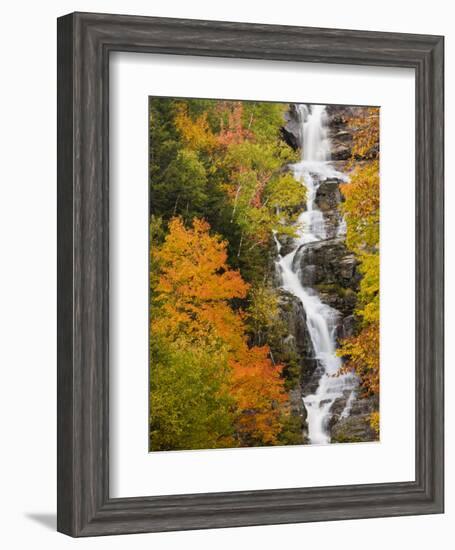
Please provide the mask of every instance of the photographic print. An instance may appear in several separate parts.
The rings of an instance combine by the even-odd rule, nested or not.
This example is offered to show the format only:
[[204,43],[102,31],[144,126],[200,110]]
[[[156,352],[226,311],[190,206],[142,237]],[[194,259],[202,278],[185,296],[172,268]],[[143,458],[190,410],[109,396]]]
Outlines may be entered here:
[[379,221],[379,107],[359,106],[149,97],[150,304],[149,419],[149,451],[165,451],[295,445],[313,445],[378,441],[380,436],[379,399]]

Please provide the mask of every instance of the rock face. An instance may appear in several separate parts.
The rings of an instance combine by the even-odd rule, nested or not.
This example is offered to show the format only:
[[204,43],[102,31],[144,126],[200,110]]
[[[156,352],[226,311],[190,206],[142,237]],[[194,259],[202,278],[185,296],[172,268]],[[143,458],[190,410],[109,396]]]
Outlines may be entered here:
[[[360,279],[356,257],[347,249],[343,236],[305,244],[295,254],[293,268],[298,274],[303,286],[317,291],[323,301],[338,311],[340,315],[337,326],[338,339],[355,334],[356,322],[354,314],[357,298],[357,292]],[[280,316],[287,330],[287,334],[281,347],[288,357],[293,357],[298,367],[298,385],[291,390],[290,395],[291,414],[301,427],[303,442],[308,442],[306,412],[302,398],[316,392],[323,374],[323,367],[316,358],[310,335],[307,328],[305,311],[300,300],[292,294],[280,290]],[[366,411],[362,401],[356,397],[352,404],[352,412],[346,419],[341,416],[346,409],[350,392],[336,400],[332,405],[329,429],[334,432],[333,441],[375,440],[375,434],[371,430],[369,423],[369,411]],[[329,193],[320,195],[330,211],[337,203],[337,188],[331,182],[327,188],[331,188]]]
[[279,303],[280,307],[280,316],[287,328],[287,334],[282,345],[284,351],[294,356],[299,366],[299,381],[300,385],[304,384],[312,375],[316,368],[317,364],[313,347],[306,323],[306,315],[302,304],[298,298],[288,292],[281,290]]
[[298,265],[300,280],[305,287],[315,288],[319,293],[323,301],[341,313],[339,334],[353,331],[353,314],[357,298],[358,285],[361,277],[357,267],[358,263],[354,255],[347,249],[343,238],[337,238],[306,244],[296,253],[294,260],[294,266]]
[[300,125],[299,114],[295,104],[290,104],[289,109],[285,114],[285,125],[281,129],[281,133],[284,140],[289,145],[295,150],[299,149],[302,145],[302,138],[300,129]]
[[[356,325],[354,311],[357,300],[357,294],[360,277],[358,270],[358,263],[355,257],[347,248],[343,237],[329,239],[305,244],[295,254],[293,267],[297,272],[304,287],[312,288],[318,292],[323,302],[329,305],[340,313],[337,325],[337,335],[338,339],[355,334]],[[310,363],[312,368],[306,368],[306,375],[301,379],[302,396],[314,394],[318,387],[323,371],[322,366],[314,358]],[[348,391],[343,397],[335,401],[331,409],[332,416],[331,425],[340,421],[341,412],[345,410],[350,392]],[[329,208],[335,205],[331,198],[337,193],[334,189],[325,199]],[[368,419],[364,414],[363,420]]]
[[[336,336],[338,341],[356,334],[358,321],[355,315],[355,310],[361,277],[356,257],[347,247],[345,241],[345,225],[340,207],[343,201],[342,186],[344,182],[339,179],[331,178],[320,182],[314,200],[314,207],[322,213],[324,219],[325,239],[301,245],[293,258],[292,271],[297,274],[303,287],[317,293],[323,302],[340,313],[336,321]],[[324,369],[316,357],[306,323],[306,314],[300,300],[290,293],[280,290],[280,318],[286,327],[287,334],[282,343],[283,353],[289,357],[297,372],[298,383],[289,391],[291,413],[302,430],[303,442],[307,442],[306,410],[302,398],[314,394],[318,389]],[[352,391],[352,384],[330,406],[330,418],[328,426],[332,442],[376,441],[378,437],[370,425],[370,414],[378,409],[378,402],[374,398],[362,396],[360,387]],[[336,170],[346,173],[348,161],[352,156],[353,137],[356,130],[347,122],[362,114],[362,110],[356,107],[329,105],[326,109],[328,136],[330,141],[331,163]],[[299,111],[295,105],[290,105],[284,125],[281,130],[283,139],[296,150],[302,147],[301,116],[306,116],[306,110]],[[291,237],[279,237],[282,257],[294,250],[295,242]],[[280,274],[275,273],[278,288],[280,285]],[[305,211],[306,206],[301,204],[301,212]]]
[[353,403],[349,416],[341,418],[335,410],[331,420],[330,430],[331,432],[331,442],[336,443],[356,442],[377,441],[377,435],[370,425],[370,416],[373,411],[378,409],[378,405],[377,398],[370,397],[368,398],[356,398]]
[[[331,146],[331,161],[347,161],[352,155],[353,137],[356,131],[355,127],[349,125],[348,122],[354,118],[362,116],[362,108],[353,106],[337,105],[326,105],[328,133]],[[302,138],[300,128],[299,119],[300,115],[296,108],[295,104],[291,104],[285,116],[285,123],[281,130],[282,137],[295,151],[302,146]]]
[[348,126],[347,122],[351,117],[355,116],[359,108],[347,106],[333,105],[328,105],[326,110],[328,118],[329,137],[331,141],[331,154],[333,160],[346,160],[351,157],[353,141],[353,136],[354,130]]
[[316,194],[315,201],[318,207],[323,213],[327,238],[331,239],[342,233],[342,215],[340,211],[339,206],[344,200],[340,190],[340,181],[336,179],[328,179],[320,184]]
[[281,290],[279,302],[280,310],[280,317],[287,329],[287,333],[281,344],[281,353],[287,360],[287,365],[292,364],[297,372],[292,389],[288,392],[292,422],[293,437],[292,438],[293,444],[300,444],[307,443],[308,436],[306,419],[307,413],[303,403],[303,388],[313,374],[317,366],[313,347],[306,323],[306,315],[300,300],[288,292]]

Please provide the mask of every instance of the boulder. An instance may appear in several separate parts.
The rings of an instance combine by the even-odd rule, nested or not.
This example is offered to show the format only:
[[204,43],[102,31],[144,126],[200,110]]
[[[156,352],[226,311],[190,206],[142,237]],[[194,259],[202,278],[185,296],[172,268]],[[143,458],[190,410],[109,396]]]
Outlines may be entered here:
[[338,327],[337,336],[338,340],[339,340],[353,336],[355,334],[357,326],[357,321],[355,315],[351,314],[344,317]]
[[348,417],[342,418],[338,415],[334,414],[330,423],[331,439],[331,443],[360,442],[375,441],[379,440],[379,436],[370,424],[370,416],[373,411],[378,410],[379,403],[377,397],[356,397],[353,403]]
[[280,244],[281,248],[280,249],[280,255],[284,257],[285,256],[289,253],[295,248],[294,239],[292,236],[284,234],[280,235],[277,235],[277,239]]
[[313,367],[312,371],[308,370],[305,376],[302,377],[302,396],[307,396],[316,393],[321,378],[324,373],[323,369],[319,362],[314,358]]
[[374,430],[370,427],[369,415],[359,415],[355,416],[351,415],[340,420],[334,424],[331,429],[331,443],[346,443],[378,441],[378,436]]
[[347,160],[351,157],[353,141],[353,129],[348,126],[348,121],[355,115],[356,111],[355,107],[336,105],[328,105],[327,109],[329,134],[329,138],[331,143],[331,154],[332,160]]
[[280,315],[281,320],[284,321],[288,334],[285,340],[285,344],[289,347],[293,349],[303,357],[314,357],[314,351],[306,324],[306,316],[305,311],[301,302],[297,297],[290,293],[280,289],[279,301]]
[[344,319],[352,316],[357,303],[357,295],[354,290],[336,285],[318,285],[316,286],[322,301],[342,314],[342,317],[337,327],[337,334],[343,325]]
[[342,281],[348,285],[354,279],[355,279],[357,275],[356,270],[358,263],[356,258],[353,254],[349,254],[340,259],[339,265],[339,273]]
[[320,210],[324,213],[331,210],[337,209],[339,205],[343,200],[339,187],[340,181],[336,179],[328,179],[320,183],[316,194],[315,201]]
[[[303,286],[322,285],[337,285],[343,288],[349,288],[355,291],[358,289],[358,285],[360,278],[360,274],[357,269],[357,261],[354,255],[347,250],[343,237],[341,237],[309,243],[301,246],[294,259],[294,267],[298,266],[302,280]],[[308,266],[314,266],[309,270]]]

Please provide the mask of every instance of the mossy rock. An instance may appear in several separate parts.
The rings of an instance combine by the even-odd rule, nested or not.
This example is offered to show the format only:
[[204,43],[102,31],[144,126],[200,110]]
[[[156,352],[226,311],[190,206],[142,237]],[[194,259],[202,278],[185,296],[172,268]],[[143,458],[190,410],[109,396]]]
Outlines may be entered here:
[[351,416],[342,419],[333,426],[331,430],[331,443],[338,443],[370,442],[378,440],[378,437],[376,433],[371,427],[369,419],[370,415],[368,414],[364,414],[362,415]]

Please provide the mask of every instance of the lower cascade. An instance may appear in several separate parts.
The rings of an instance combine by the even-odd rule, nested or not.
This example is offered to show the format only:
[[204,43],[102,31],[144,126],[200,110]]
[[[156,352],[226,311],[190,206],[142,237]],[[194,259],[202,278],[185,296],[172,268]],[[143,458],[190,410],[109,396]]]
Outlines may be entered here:
[[348,181],[347,176],[334,168],[330,160],[330,144],[326,124],[326,107],[321,105],[298,105],[298,113],[301,148],[302,152],[300,162],[290,165],[294,178],[306,187],[306,201],[305,210],[300,214],[296,223],[296,236],[286,254],[281,255],[282,247],[277,238],[278,258],[276,262],[280,275],[282,289],[296,297],[302,304],[306,318],[305,323],[313,347],[316,366],[313,377],[317,381],[304,387],[302,397],[307,416],[308,442],[312,444],[327,444],[331,442],[330,429],[329,425],[334,405],[338,399],[342,404],[342,410],[338,412],[338,418],[345,418],[349,415],[352,404],[355,399],[358,381],[355,375],[349,373],[339,374],[342,363],[341,358],[337,356],[337,325],[341,315],[338,310],[323,302],[317,290],[310,285],[311,277],[304,276],[312,273],[311,255],[316,243],[318,247],[331,246],[335,240],[344,242],[346,226],[341,216],[334,224],[319,208],[316,199],[320,184],[330,181],[340,183]]

